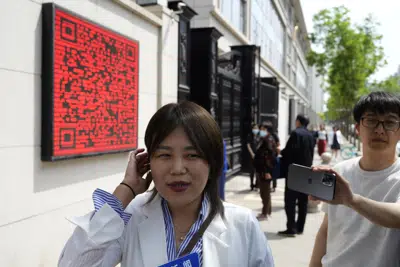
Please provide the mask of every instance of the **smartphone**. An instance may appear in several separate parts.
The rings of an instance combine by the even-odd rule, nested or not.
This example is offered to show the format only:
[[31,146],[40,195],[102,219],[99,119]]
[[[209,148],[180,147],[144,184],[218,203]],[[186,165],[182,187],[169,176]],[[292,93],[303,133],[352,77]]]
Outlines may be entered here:
[[336,182],[336,175],[332,173],[324,172],[315,172],[309,167],[304,166],[296,164],[290,164],[289,167],[288,174],[287,185],[289,189],[313,196],[320,199],[329,201],[333,200],[335,194]]

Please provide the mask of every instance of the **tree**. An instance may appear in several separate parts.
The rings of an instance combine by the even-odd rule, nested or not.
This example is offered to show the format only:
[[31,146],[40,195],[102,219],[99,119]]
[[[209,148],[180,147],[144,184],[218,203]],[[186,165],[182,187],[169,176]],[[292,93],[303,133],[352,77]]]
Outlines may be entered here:
[[391,76],[386,79],[382,81],[379,82],[375,81],[369,85],[369,89],[372,91],[384,91],[397,94],[400,94],[400,77],[398,76]]
[[326,121],[326,117],[324,112],[321,112],[317,113],[317,114],[322,121]]
[[308,53],[307,58],[309,65],[316,67],[317,74],[323,76],[325,81],[326,90],[330,95],[327,105],[327,119],[334,120],[343,117],[349,111],[360,96],[368,92],[367,85],[368,80],[379,68],[385,64],[383,49],[379,44],[382,36],[376,33],[376,28],[377,24],[370,15],[364,20],[362,25],[352,25],[349,15],[349,10],[343,6],[330,9],[324,9],[313,17],[314,27],[313,32],[309,37],[314,48]]

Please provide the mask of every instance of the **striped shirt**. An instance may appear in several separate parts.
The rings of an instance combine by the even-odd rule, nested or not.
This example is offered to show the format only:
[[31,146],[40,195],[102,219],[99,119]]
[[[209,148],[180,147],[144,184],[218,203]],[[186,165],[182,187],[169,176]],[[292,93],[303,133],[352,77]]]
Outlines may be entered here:
[[[206,217],[207,211],[209,204],[209,198],[206,194],[202,202],[200,211],[197,219],[188,232],[185,237],[178,249],[176,248],[175,235],[174,227],[172,217],[165,199],[162,199],[161,203],[162,207],[165,226],[167,250],[168,262],[176,260],[185,249],[194,235],[199,229]],[[123,220],[126,225],[129,221],[132,215],[128,213],[124,212],[123,206],[119,199],[112,194],[100,189],[96,189],[93,194],[93,200],[96,213],[103,205],[107,203],[114,211],[118,213]],[[191,252],[193,253],[195,252],[199,254],[200,266],[202,266],[203,252],[202,254],[203,244],[201,237],[194,247]]]
[[[198,217],[196,221],[192,226],[181,244],[178,249],[176,248],[175,235],[174,227],[172,217],[169,210],[166,200],[162,199],[162,206],[164,215],[164,219],[166,231],[166,237],[168,260],[171,261],[177,259],[187,246],[191,239],[200,228],[205,219],[209,201],[208,196],[205,196],[203,199],[201,208]],[[195,252],[199,254],[200,262],[200,267],[202,264],[202,253],[203,243],[201,237],[194,247],[191,252],[193,253]]]

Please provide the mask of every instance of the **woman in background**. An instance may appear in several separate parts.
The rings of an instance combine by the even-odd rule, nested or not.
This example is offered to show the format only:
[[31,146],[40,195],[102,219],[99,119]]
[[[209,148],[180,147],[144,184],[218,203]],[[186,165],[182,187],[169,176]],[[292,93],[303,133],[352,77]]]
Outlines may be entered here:
[[320,130],[318,132],[318,137],[317,141],[318,147],[318,153],[320,157],[326,150],[327,143],[328,137],[327,132],[325,128],[325,125],[321,124],[320,126]]
[[[263,207],[261,213],[257,217],[259,220],[266,219],[271,215],[272,208],[271,207],[271,184],[273,171],[275,167],[276,163],[277,153],[277,144],[272,134],[268,133],[267,128],[273,125],[267,122],[260,126],[260,132],[264,130],[267,134],[261,139],[260,144],[257,149],[254,160],[254,164],[259,185],[260,189],[260,195],[262,202]],[[264,134],[260,135],[263,136]]]
[[340,151],[341,147],[342,139],[341,132],[336,125],[335,127],[334,125],[333,130],[333,137],[332,142],[331,149],[333,153],[332,158],[334,158],[336,161],[337,159],[338,151]]
[[[251,164],[250,177],[250,190],[252,191],[258,188],[258,182],[256,177],[255,176],[254,162],[254,158],[257,147],[259,145],[261,136],[260,137],[260,130],[259,126],[255,123],[253,123],[252,126],[252,132],[248,135],[247,142],[247,148],[250,155]],[[261,133],[261,134],[265,134],[263,133],[265,132]],[[266,130],[265,133],[266,135]]]

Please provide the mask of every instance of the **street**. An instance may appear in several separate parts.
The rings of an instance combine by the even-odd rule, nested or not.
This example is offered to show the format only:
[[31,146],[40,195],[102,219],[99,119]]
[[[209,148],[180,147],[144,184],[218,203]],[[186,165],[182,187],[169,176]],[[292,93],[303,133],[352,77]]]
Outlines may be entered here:
[[[271,247],[276,267],[307,267],[310,259],[316,234],[323,219],[324,213],[320,211],[316,213],[308,213],[304,233],[295,237],[284,237],[276,235],[278,231],[286,230],[286,216],[284,208],[284,193],[285,183],[284,179],[279,179],[276,191],[271,193],[272,203],[272,215],[268,220],[260,221],[261,227],[267,238]],[[256,216],[261,210],[262,205],[259,193],[254,191],[250,191],[250,181],[248,175],[234,177],[226,183],[226,201],[252,209]],[[321,161],[319,155],[315,153],[313,165],[320,165]],[[338,157],[337,161],[329,165],[332,165],[342,160]]]

